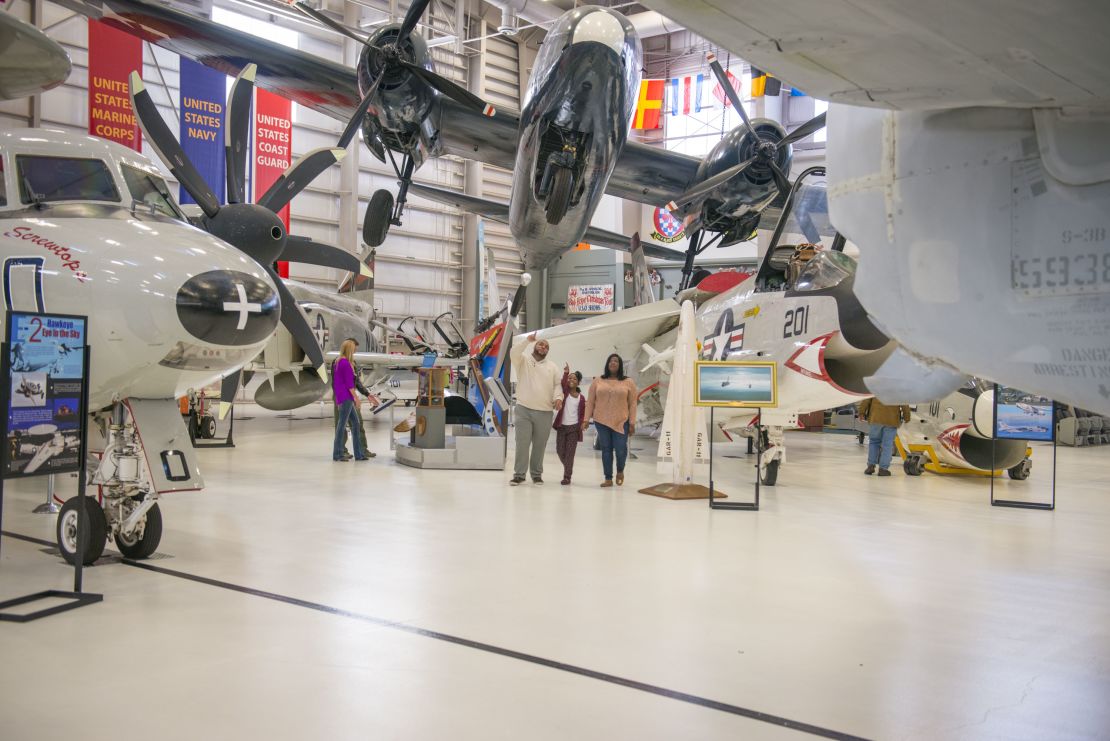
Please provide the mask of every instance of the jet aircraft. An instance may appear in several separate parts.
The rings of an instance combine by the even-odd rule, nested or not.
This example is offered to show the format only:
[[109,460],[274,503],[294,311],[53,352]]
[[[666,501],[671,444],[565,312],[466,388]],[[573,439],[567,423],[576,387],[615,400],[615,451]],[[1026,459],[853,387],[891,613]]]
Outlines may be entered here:
[[[536,337],[550,340],[552,357],[584,372],[597,366],[609,353],[616,352],[626,359],[626,368],[635,369],[644,423],[662,420],[671,376],[692,379],[692,368],[675,369],[681,304],[688,300],[696,304],[695,320],[701,360],[773,360],[778,366],[778,407],[757,411],[749,409],[716,409],[714,436],[763,435],[760,480],[773,486],[786,453],[781,430],[796,425],[798,415],[855,402],[872,395],[863,383],[892,353],[896,346],[872,323],[853,292],[857,261],[837,249],[805,250],[783,243],[783,235],[803,232],[791,210],[792,199],[788,196],[782,222],[756,274],[715,273],[671,300],[660,301],[539,331]],[[804,180],[800,177],[790,192],[795,193]]]
[[820,0],[735,0],[711,5],[680,0],[645,0],[644,4],[815,97],[830,101],[827,149],[831,222],[861,249],[858,293],[869,313],[902,347],[868,387],[890,402],[938,399],[962,384],[970,374],[1110,414],[1110,253],[1110,49],[1093,29],[1110,27],[1110,5],[1077,0],[1052,3],[954,3],[939,12],[933,5],[912,0],[864,0],[849,3]]
[[[627,250],[627,237],[588,226],[603,193],[656,206],[675,202],[699,236],[692,251],[752,238],[763,210],[786,188],[792,157],[791,143],[812,133],[825,123],[822,115],[789,134],[775,121],[757,118],[730,131],[704,159],[627,141],[642,65],[641,43],[626,17],[606,7],[584,6],[569,11],[551,25],[534,66],[521,112],[499,110],[435,72],[425,41],[412,32],[431,0],[413,0],[401,24],[381,25],[365,38],[299,1],[293,6],[363,46],[356,70],[288,48],[162,5],[136,0],[55,0],[59,3],[228,74],[239,73],[248,58],[257,64],[257,84],[362,130],[365,143],[377,159],[392,164],[401,185],[395,200],[387,190],[374,193],[367,211],[365,232],[372,247],[382,243],[390,226],[400,223],[409,190],[509,223],[528,267],[541,267],[581,241]],[[413,173],[429,158],[450,154],[513,170],[511,202],[500,203],[411,183]],[[649,256],[675,258],[682,254],[656,245],[644,245]]]
[[[88,409],[97,423],[90,426],[90,450],[105,451],[91,481],[104,487],[104,508],[93,508],[94,531],[112,535],[124,553],[138,558],[152,554],[161,532],[160,494],[203,487],[175,398],[206,385],[258,355],[277,327],[282,304],[275,284],[263,267],[242,251],[191,225],[170,194],[157,168],[141,154],[105,140],[53,130],[29,129],[0,132],[4,203],[0,207],[0,263],[5,308],[90,316],[87,339],[91,349]],[[67,559],[76,559],[76,510],[71,504],[58,515],[59,548]],[[19,351],[21,371],[50,366],[57,357],[44,357],[29,345]],[[103,551],[104,539],[92,538],[82,558],[89,564]]]
[[[1024,480],[1031,474],[1031,450],[1025,441],[1009,439],[995,439],[993,427],[994,405],[994,384],[972,378],[959,389],[939,401],[915,406],[909,422],[899,428],[896,443],[907,475],[917,476],[926,471],[941,474],[987,474],[1004,471],[1014,480]],[[1005,431],[1004,423],[999,421],[999,429]],[[1011,428],[1010,433],[1021,432]]]

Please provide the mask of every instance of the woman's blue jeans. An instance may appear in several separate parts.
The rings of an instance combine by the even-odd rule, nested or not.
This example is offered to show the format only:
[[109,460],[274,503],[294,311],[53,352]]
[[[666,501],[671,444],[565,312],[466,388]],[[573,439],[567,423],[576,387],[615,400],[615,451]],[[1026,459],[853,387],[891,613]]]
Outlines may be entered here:
[[340,460],[345,450],[345,442],[343,432],[345,427],[349,426],[356,459],[361,460],[365,459],[358,444],[358,421],[353,400],[348,400],[339,405],[338,418],[335,430],[333,445],[333,460]]
[[607,481],[613,479],[613,458],[615,452],[617,473],[623,473],[627,459],[628,425],[626,421],[622,433],[600,423],[594,422],[601,448],[604,477]]

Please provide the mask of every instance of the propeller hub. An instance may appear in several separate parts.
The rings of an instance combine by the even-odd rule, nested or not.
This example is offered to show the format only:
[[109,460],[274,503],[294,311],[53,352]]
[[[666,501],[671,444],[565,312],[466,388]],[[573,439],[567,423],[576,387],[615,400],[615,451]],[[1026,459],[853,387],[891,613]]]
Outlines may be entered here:
[[279,259],[285,247],[287,234],[284,225],[275,213],[264,207],[254,204],[229,204],[222,207],[215,216],[207,220],[207,228],[210,233],[244,252],[264,266],[268,266]]
[[762,159],[767,160],[773,160],[777,153],[777,143],[766,139],[762,139],[756,148],[756,155]]

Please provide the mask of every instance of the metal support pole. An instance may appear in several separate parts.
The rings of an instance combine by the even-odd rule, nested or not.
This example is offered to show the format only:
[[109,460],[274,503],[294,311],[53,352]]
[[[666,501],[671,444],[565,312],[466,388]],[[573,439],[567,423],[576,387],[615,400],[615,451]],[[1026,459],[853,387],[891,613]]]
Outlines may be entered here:
[[37,506],[33,509],[33,514],[55,514],[59,511],[59,507],[54,503],[55,487],[55,475],[50,473],[47,477],[46,500],[44,503]]

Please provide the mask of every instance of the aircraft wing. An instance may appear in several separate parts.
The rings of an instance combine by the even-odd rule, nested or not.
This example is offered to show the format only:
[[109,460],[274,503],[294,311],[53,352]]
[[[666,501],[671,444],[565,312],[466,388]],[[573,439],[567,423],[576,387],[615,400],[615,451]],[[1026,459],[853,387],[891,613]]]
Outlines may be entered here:
[[[410,187],[410,191],[435,201],[499,222],[508,223],[509,215],[509,204],[478,197],[414,182]],[[587,243],[624,251],[631,251],[630,239],[622,234],[590,226],[583,237]],[[645,254],[652,257],[670,260],[682,260],[685,253],[649,242],[641,242]]]
[[695,182],[698,170],[703,160],[699,158],[635,142],[628,141],[623,148],[606,187],[606,194],[654,206],[661,207],[682,194]]
[[1060,0],[1051,4],[1050,12],[1040,3],[998,3],[970,2],[946,4],[943,12],[920,0],[759,0],[644,0],[644,4],[810,95],[833,102],[901,110],[947,109],[981,105],[1030,107],[1087,106],[1110,101],[1110,49],[1093,28],[1106,28],[1110,18],[1105,4],[1083,0]]
[[[424,366],[424,357],[420,355],[397,355],[386,353],[362,352],[355,352],[354,358],[359,367],[372,366],[390,368],[418,368]],[[436,356],[433,367],[446,367],[457,368],[466,367],[468,363],[468,358],[449,358]],[[330,352],[325,354],[325,358],[331,362],[339,357],[339,352]]]
[[[680,305],[671,299],[624,309],[617,312],[566,323],[536,332],[537,339],[547,339],[550,344],[549,356],[559,367],[568,362],[572,370],[581,371],[586,378],[600,375],[607,356],[614,352],[619,353],[627,363],[641,351],[641,345],[677,325],[680,312]],[[518,336],[513,339],[514,344],[525,341],[525,336]]]

